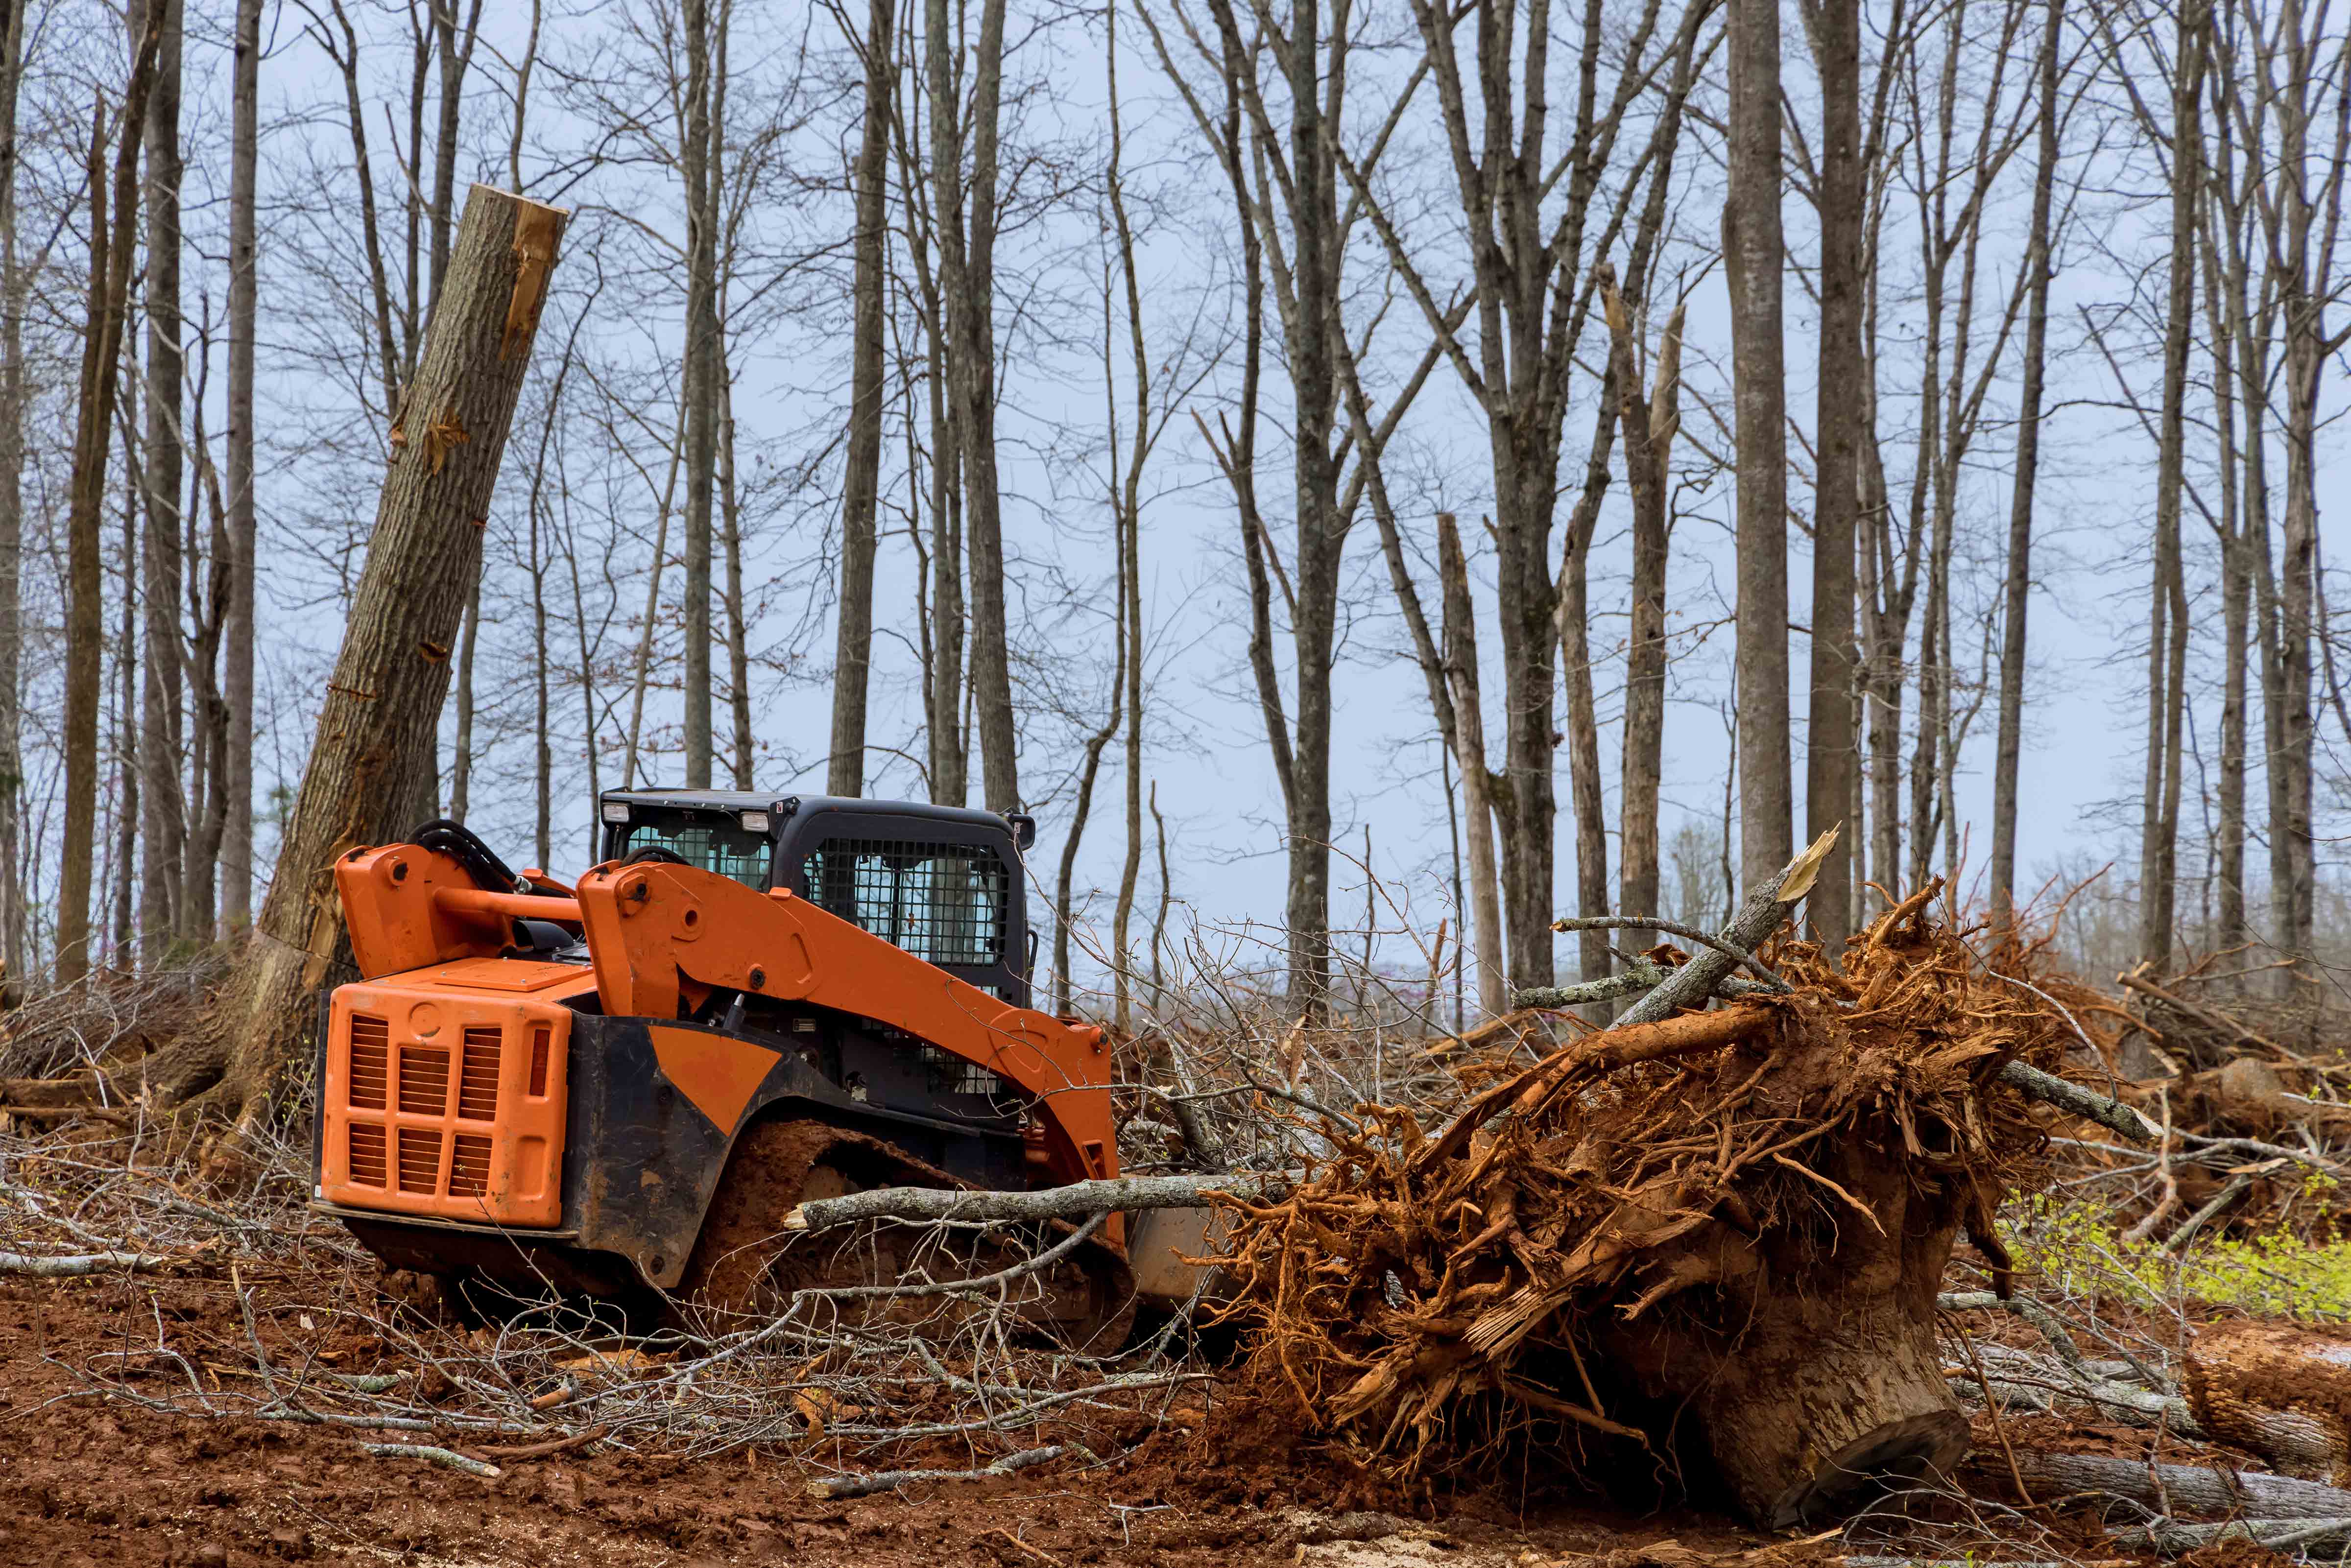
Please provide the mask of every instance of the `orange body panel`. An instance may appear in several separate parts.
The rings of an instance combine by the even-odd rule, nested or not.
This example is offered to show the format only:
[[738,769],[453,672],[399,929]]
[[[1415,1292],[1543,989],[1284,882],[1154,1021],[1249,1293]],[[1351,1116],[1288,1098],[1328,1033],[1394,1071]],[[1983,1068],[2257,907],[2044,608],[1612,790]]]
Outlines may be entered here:
[[513,940],[511,919],[519,915],[578,924],[577,909],[569,897],[532,896],[482,892],[455,858],[411,843],[350,851],[333,867],[357,967],[368,978],[402,973],[468,956],[494,956]]
[[332,998],[321,1105],[320,1197],[354,1207],[525,1228],[554,1227],[561,1217],[560,1166],[567,1115],[566,1072],[571,1014],[561,999],[592,989],[592,976],[578,967],[475,957],[340,988]]
[[580,879],[576,894],[605,1009],[612,1015],[673,1017],[689,988],[724,988],[783,1000],[804,1001],[872,1019],[996,1071],[1040,1100],[1050,1168],[1064,1182],[1117,1174],[1109,1090],[1110,1064],[1102,1031],[1007,1003],[787,891],[762,894],[720,875],[664,863],[598,866]]

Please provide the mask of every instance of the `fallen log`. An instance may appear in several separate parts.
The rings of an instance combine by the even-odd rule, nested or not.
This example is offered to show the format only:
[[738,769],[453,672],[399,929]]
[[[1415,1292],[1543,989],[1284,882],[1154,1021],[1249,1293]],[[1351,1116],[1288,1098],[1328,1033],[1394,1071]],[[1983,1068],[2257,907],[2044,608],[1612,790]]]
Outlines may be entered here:
[[112,1270],[148,1271],[167,1267],[175,1260],[170,1257],[122,1251],[54,1256],[0,1251],[0,1273],[54,1279],[81,1277]]
[[[2064,1497],[2100,1493],[2173,1514],[2230,1515],[2266,1521],[2351,1519],[2351,1490],[2273,1473],[2228,1469],[2219,1465],[2160,1464],[2106,1455],[2059,1453],[2021,1448],[2013,1451],[2015,1476],[2039,1502],[2047,1503]],[[1993,1479],[2008,1475],[2007,1455],[1995,1463],[1985,1463],[1981,1474]]]
[[416,1458],[487,1479],[499,1479],[503,1473],[498,1467],[439,1446],[392,1443],[360,1445],[363,1450],[373,1457]]
[[[1749,892],[1734,919],[1719,935],[1723,946],[1750,954],[1773,934],[1809,892],[1821,865],[1834,847],[1840,830],[1832,827],[1777,874]],[[1740,962],[1719,946],[1703,949],[1672,972],[1618,1020],[1618,1027],[1664,1019],[1687,1008],[1702,1006]]]
[[120,1103],[121,1097],[103,1074],[87,1072],[63,1078],[0,1078],[0,1098],[12,1106],[59,1109]]
[[1290,1185],[1289,1176],[1235,1173],[1111,1178],[1028,1191],[973,1191],[935,1188],[883,1187],[802,1203],[787,1213],[782,1228],[790,1231],[817,1231],[878,1219],[1008,1222],[1082,1218],[1099,1214],[1204,1206],[1218,1196],[1248,1198]]
[[2186,1354],[2186,1396],[2199,1420],[2216,1439],[2261,1454],[2285,1475],[2340,1487],[2351,1483],[2351,1337],[2296,1323],[2239,1321],[2216,1322],[2200,1330]]
[[47,1106],[0,1104],[0,1117],[14,1117],[33,1121],[64,1121],[80,1119],[95,1120],[129,1127],[133,1120],[128,1113],[89,1104]]
[[836,1476],[810,1481],[805,1490],[810,1497],[824,1500],[841,1500],[873,1495],[913,1484],[929,1482],[973,1482],[991,1480],[1059,1458],[1071,1449],[1058,1445],[1016,1452],[982,1468],[967,1469],[909,1469]]
[[2159,1138],[2161,1129],[2133,1107],[2019,1061],[2011,1061],[2001,1070],[2001,1080],[2028,1096],[2098,1124],[2136,1144],[2152,1146]]
[[2150,1550],[2165,1555],[2181,1555],[2230,1541],[2245,1541],[2272,1552],[2284,1552],[2294,1548],[2351,1540],[2351,1517],[2314,1521],[2242,1520],[2189,1524],[2166,1520],[2114,1531],[2109,1538],[2118,1547]]

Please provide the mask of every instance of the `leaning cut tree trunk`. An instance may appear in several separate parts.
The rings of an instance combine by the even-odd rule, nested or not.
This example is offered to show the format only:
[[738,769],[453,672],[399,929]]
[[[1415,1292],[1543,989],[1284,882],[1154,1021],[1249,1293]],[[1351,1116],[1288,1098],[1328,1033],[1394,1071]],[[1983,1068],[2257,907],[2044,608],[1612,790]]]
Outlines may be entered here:
[[316,995],[348,946],[342,913],[330,883],[331,862],[348,848],[390,841],[417,826],[395,815],[414,792],[411,770],[427,757],[447,689],[450,651],[479,573],[485,523],[566,213],[478,184],[470,193],[418,367],[389,434],[389,464],[379,512],[303,779],[259,923],[263,936],[205,1027],[155,1065],[149,1081],[168,1100],[209,1088],[244,1127],[262,1115],[314,1019]]
[[2351,1338],[2303,1325],[2283,1322],[2223,1322],[2200,1330],[2187,1354],[2185,1384],[2190,1407],[2211,1437],[2263,1455],[2284,1475],[2341,1487],[2351,1483]]

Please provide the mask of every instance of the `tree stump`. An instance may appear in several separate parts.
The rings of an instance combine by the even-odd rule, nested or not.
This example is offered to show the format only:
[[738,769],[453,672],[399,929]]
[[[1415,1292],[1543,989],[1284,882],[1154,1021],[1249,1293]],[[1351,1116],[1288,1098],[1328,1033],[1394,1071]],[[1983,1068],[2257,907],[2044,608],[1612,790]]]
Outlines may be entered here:
[[1959,1228],[1949,1203],[1918,1198],[1900,1165],[1852,1147],[1822,1165],[1886,1227],[1883,1235],[1852,1207],[1823,1190],[1822,1207],[1751,1240],[1720,1226],[1696,1234],[1692,1248],[1652,1270],[1712,1279],[1709,1287],[1682,1292],[1655,1312],[1602,1330],[1600,1346],[1647,1397],[1677,1406],[1740,1509],[1769,1529],[1833,1516],[1861,1494],[1949,1474],[1968,1449],[1970,1425],[1949,1393],[1934,1334],[1935,1298]]
[[2215,1439],[2261,1454],[2284,1475],[2341,1487],[2351,1483],[2351,1336],[2286,1322],[2223,1322],[2201,1330],[2186,1355],[2186,1395],[2196,1418]]

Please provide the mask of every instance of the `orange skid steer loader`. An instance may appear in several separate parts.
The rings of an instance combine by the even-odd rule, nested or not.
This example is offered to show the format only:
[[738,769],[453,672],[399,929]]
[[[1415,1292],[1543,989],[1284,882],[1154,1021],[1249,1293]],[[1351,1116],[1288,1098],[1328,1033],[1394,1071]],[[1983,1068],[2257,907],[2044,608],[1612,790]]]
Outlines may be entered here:
[[[319,1036],[314,1199],[389,1266],[438,1277],[451,1289],[472,1278],[625,1299],[651,1289],[720,1312],[773,1311],[797,1284],[834,1281],[810,1262],[818,1239],[785,1245],[783,1218],[799,1201],[883,1185],[1023,1189],[1118,1174],[1103,1030],[1031,1009],[1021,851],[1034,837],[1029,818],[928,805],[696,790],[606,792],[599,801],[604,859],[572,888],[535,869],[516,875],[461,824],[435,821],[406,843],[350,851],[334,868],[360,975],[329,998]],[[1048,1272],[1035,1317],[1062,1338],[1096,1344],[1123,1335],[1135,1302],[1117,1216]],[[886,1230],[858,1243],[864,1278],[893,1268]]]

